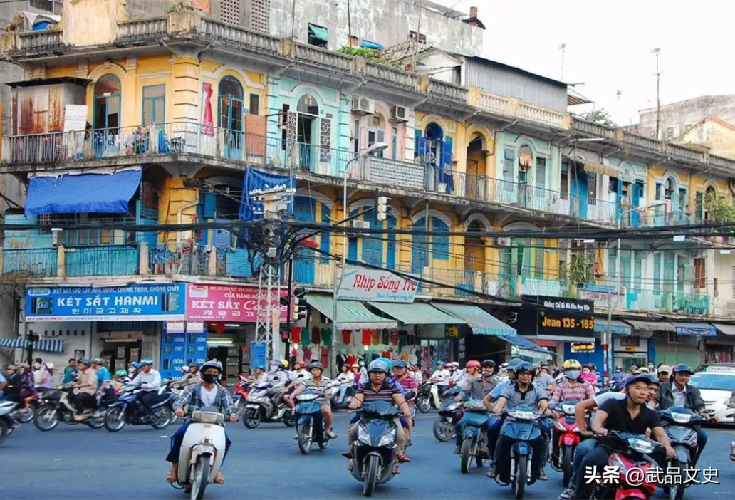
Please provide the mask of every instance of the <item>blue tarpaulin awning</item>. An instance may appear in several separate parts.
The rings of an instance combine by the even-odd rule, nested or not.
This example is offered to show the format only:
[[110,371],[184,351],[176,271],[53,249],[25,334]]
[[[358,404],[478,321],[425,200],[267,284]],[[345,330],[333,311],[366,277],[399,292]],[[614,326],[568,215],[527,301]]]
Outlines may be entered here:
[[457,323],[466,324],[470,326],[474,334],[479,335],[491,335],[512,337],[516,336],[516,330],[496,318],[479,307],[471,305],[464,305],[445,303],[432,303],[431,304],[438,309],[458,319]]
[[4,338],[0,339],[0,347],[5,348],[12,348],[10,349],[19,348],[26,348],[28,344],[27,339],[23,338],[16,337],[14,338]]
[[361,43],[361,47],[366,48],[372,49],[379,50],[383,49],[385,47],[383,45],[378,43],[372,42],[366,40],[362,40]]
[[504,341],[520,348],[533,351],[540,352],[548,353],[549,351],[537,345],[531,341],[521,336],[510,337],[506,336],[498,336]]
[[129,213],[129,201],[135,194],[141,182],[142,171],[139,167],[115,172],[75,173],[35,174],[30,179],[26,203],[25,213],[29,215],[83,213]]
[[[612,320],[610,326],[611,326],[610,330],[612,334],[619,335],[630,336],[632,331],[632,327],[624,322]],[[594,325],[594,331],[598,333],[606,333],[608,330],[608,322],[605,320],[598,320],[596,317]]]
[[[63,352],[63,339],[40,339],[34,343],[33,349],[37,351],[59,353]],[[0,348],[12,348],[10,349],[18,348],[25,349],[29,347],[29,343],[26,338],[18,337],[13,338],[6,338],[0,339]]]
[[701,323],[677,323],[675,326],[677,335],[692,336],[717,336],[717,331],[715,327],[709,324]]

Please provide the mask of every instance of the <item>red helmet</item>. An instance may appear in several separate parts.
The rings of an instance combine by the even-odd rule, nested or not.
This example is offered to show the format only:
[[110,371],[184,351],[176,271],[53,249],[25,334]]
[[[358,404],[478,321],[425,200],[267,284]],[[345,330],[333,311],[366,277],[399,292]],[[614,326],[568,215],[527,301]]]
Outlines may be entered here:
[[467,362],[465,366],[466,368],[470,368],[474,367],[480,369],[481,367],[481,365],[479,361],[475,360],[471,360]]

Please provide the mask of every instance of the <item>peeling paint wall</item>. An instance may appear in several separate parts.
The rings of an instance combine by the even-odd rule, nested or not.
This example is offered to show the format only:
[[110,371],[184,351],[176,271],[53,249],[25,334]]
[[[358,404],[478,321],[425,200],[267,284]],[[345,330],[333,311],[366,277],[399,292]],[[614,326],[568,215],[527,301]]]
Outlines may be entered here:
[[347,6],[345,2],[325,2],[325,0],[296,0],[295,5],[295,16],[291,17],[294,6],[294,0],[271,0],[270,28],[271,33],[283,37],[291,37],[292,31],[297,40],[306,43],[308,36],[308,27],[310,23],[327,28],[329,36],[328,48],[333,50],[348,44],[348,38],[350,33],[359,39],[381,44],[387,47],[408,40],[410,31],[416,31],[426,35],[428,45],[448,51],[470,56],[479,56],[482,51],[484,29],[477,28],[427,9],[421,9],[409,1],[389,0],[364,0],[351,2],[351,32],[348,28]]

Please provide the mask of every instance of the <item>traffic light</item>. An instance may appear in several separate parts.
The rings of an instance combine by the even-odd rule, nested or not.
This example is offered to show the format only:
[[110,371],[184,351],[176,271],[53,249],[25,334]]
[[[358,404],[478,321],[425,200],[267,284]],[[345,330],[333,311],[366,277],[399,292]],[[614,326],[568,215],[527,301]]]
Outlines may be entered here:
[[387,219],[388,203],[388,197],[378,197],[377,200],[376,213],[377,211],[377,221],[383,221]]
[[303,300],[298,297],[294,297],[292,307],[292,321],[297,322],[307,317],[307,304]]

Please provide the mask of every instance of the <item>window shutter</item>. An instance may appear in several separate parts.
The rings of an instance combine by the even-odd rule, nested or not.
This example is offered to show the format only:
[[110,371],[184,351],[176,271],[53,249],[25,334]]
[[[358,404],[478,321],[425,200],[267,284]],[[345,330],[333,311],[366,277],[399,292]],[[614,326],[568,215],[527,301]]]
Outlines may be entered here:
[[415,156],[423,159],[426,153],[426,140],[423,136],[423,132],[419,129],[415,129]]
[[451,170],[453,167],[453,157],[452,159],[453,151],[453,141],[452,137],[446,136],[443,143],[442,148],[442,165],[447,169]]
[[[320,249],[324,252],[330,253],[331,249],[331,233],[328,231],[322,231],[320,238]],[[322,217],[322,224],[329,225],[332,223],[331,218],[331,209],[322,203],[321,209]],[[323,264],[329,264],[330,260],[329,255],[322,253],[321,255],[320,262]]]
[[[435,235],[432,236],[432,250],[433,258],[439,260],[449,260],[449,235]],[[431,221],[432,226],[430,231],[435,232],[449,232],[449,226],[440,219],[432,216]]]

